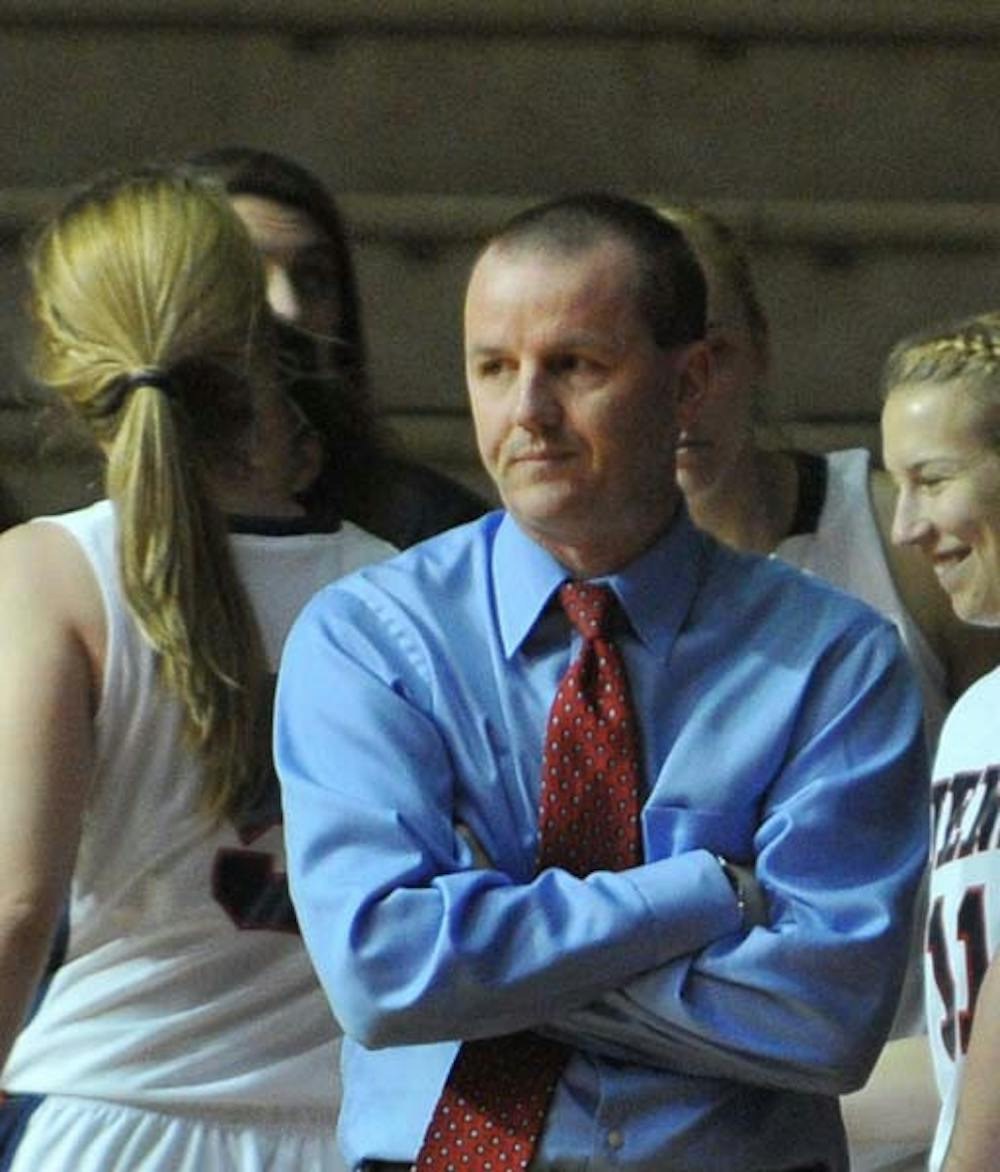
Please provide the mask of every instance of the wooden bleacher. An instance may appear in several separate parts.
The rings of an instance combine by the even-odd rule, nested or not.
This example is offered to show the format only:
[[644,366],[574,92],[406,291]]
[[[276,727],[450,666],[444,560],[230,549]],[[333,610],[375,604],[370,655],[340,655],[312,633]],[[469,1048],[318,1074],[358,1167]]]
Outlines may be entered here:
[[339,195],[355,243],[378,403],[413,454],[473,483],[481,483],[464,402],[460,330],[461,300],[468,263],[481,236],[508,213],[537,198],[576,187],[608,187],[654,200],[696,200],[722,213],[740,230],[750,249],[773,328],[775,364],[767,409],[771,435],[822,447],[877,442],[877,376],[884,353],[896,338],[931,321],[1000,304],[1000,118],[1000,9],[981,3],[773,1],[769,4],[578,1],[547,7],[520,0],[119,0],[0,0],[0,357],[8,374],[0,391],[0,478],[31,513],[68,506],[95,489],[92,465],[71,442],[39,449],[34,411],[21,402],[18,238],[66,185],[106,166],[178,157],[219,144],[248,143],[289,153],[317,171]]

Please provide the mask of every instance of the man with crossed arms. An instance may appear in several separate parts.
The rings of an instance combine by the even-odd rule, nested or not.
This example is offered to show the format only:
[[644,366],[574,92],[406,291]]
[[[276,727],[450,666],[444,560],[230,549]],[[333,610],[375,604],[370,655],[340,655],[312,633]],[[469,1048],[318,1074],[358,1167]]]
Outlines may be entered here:
[[[892,627],[860,603],[777,562],[732,552],[690,526],[674,480],[676,430],[692,419],[708,374],[704,279],[679,234],[646,206],[608,195],[558,199],[513,218],[477,256],[465,307],[467,377],[479,449],[505,508],[332,585],[308,606],[289,639],[279,681],[275,750],[283,786],[292,891],[314,963],[345,1033],[340,1141],[352,1167],[620,1169],[648,1172],[847,1172],[837,1096],[862,1084],[889,1028],[906,958],[912,900],[926,853],[920,701]],[[608,588],[616,618],[593,662],[621,656],[638,725],[636,854],[630,863],[552,863],[538,825],[550,708],[565,671],[586,646],[559,603],[564,582]],[[504,1078],[514,1078],[511,1105],[534,1123],[490,1116]]]

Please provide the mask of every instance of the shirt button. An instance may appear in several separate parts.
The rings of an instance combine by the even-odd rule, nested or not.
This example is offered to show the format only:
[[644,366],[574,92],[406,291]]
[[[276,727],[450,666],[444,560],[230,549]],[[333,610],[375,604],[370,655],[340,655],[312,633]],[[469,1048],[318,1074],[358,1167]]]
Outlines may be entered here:
[[613,1130],[607,1133],[607,1145],[613,1150],[619,1150],[624,1144],[624,1137],[620,1130]]

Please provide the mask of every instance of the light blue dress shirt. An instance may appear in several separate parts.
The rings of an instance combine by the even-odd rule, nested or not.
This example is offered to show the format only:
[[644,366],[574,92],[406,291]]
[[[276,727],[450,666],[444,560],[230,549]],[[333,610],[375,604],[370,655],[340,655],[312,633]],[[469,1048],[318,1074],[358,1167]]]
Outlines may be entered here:
[[[776,561],[733,553],[693,528],[682,510],[663,539],[609,581],[628,619],[620,640],[640,721],[648,793],[643,811],[644,864],[580,879],[555,868],[535,875],[541,743],[555,687],[579,643],[562,614],[548,605],[566,570],[499,512],[335,583],[307,606],[287,643],[279,681],[276,730],[293,898],[317,970],[345,1032],[340,1140],[349,1161],[414,1158],[460,1038],[492,1036],[532,1026],[566,1038],[575,1050],[552,1101],[535,1167],[696,1172],[847,1166],[836,1096],[862,1084],[889,1027],[907,955],[912,900],[926,854],[926,777],[918,693],[893,628],[863,604]],[[753,864],[769,899],[770,924],[747,931],[716,855]],[[462,826],[482,845],[493,867],[474,857]]]

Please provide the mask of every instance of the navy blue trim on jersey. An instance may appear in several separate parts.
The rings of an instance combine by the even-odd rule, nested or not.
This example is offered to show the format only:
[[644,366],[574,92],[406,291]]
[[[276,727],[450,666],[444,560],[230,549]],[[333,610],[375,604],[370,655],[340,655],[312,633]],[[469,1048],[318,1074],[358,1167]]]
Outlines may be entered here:
[[45,1096],[28,1094],[19,1094],[5,1095],[0,1091],[0,1172],[9,1172],[18,1148],[32,1114],[44,1100]]
[[789,531],[785,536],[787,538],[816,532],[826,497],[828,474],[827,460],[823,456],[800,451],[790,453],[795,461],[798,478],[798,491],[795,511]]
[[290,517],[275,517],[239,514],[229,514],[226,519],[228,531],[232,533],[260,536],[295,536],[315,533],[330,534],[338,532],[342,526],[342,519],[333,509]]

